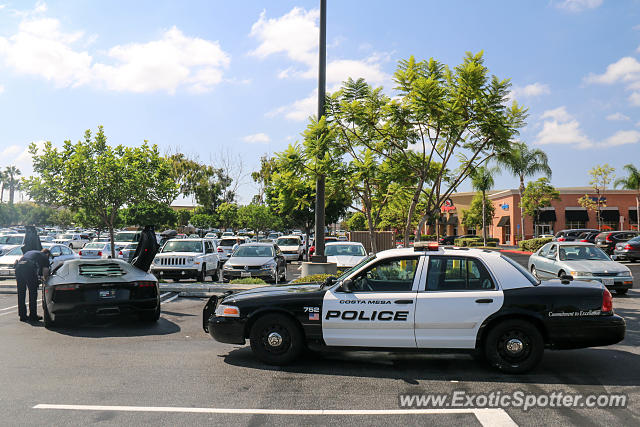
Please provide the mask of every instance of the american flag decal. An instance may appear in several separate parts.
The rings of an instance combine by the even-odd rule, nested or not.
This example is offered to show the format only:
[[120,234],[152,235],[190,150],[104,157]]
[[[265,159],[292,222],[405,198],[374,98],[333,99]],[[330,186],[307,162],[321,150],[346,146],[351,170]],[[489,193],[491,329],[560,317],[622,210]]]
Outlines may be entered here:
[[309,316],[309,320],[314,321],[316,321],[320,320],[319,315],[319,313],[310,313]]

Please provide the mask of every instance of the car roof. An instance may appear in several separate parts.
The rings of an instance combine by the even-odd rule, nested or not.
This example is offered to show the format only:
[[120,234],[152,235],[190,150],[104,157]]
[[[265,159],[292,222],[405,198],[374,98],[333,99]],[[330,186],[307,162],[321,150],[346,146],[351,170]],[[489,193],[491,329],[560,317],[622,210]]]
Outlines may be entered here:
[[248,243],[245,243],[238,246],[258,246],[269,247],[273,247],[274,245],[273,243],[269,243],[265,242],[266,243],[258,242],[252,242]]
[[284,236],[279,236],[278,239],[287,238],[295,238],[299,239],[302,237],[299,235],[282,235]]
[[325,246],[347,245],[355,245],[362,246],[364,245],[360,242],[344,241],[329,241],[331,242],[326,242]]
[[560,246],[574,246],[578,245],[583,246],[595,246],[594,244],[589,242],[569,241],[559,241],[555,242],[548,242],[551,243],[556,244]]

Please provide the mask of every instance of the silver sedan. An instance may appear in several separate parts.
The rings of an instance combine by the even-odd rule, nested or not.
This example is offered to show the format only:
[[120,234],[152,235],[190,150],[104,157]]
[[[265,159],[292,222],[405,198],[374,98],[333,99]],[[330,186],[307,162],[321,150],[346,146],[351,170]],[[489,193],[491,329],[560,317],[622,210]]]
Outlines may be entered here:
[[541,279],[547,279],[558,278],[564,275],[571,275],[574,280],[589,281],[601,281],[609,290],[614,290],[619,294],[625,294],[633,285],[633,278],[630,270],[625,266],[612,260],[608,255],[591,243],[575,242],[550,242],[529,257],[528,267],[532,274]]

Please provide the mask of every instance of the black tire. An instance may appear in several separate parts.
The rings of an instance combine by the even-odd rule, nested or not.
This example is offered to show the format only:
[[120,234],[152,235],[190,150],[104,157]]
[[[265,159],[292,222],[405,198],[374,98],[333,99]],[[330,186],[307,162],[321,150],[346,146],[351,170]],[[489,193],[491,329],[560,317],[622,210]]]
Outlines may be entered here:
[[203,264],[202,267],[201,271],[198,274],[197,280],[200,282],[205,282],[206,280],[206,264]]
[[561,270],[558,272],[558,276],[559,278],[566,274],[564,271],[565,270]]
[[256,320],[251,329],[250,336],[250,343],[252,350],[257,358],[264,363],[272,365],[285,365],[289,364],[299,357],[304,348],[304,340],[302,331],[299,325],[293,320],[285,315],[277,314],[267,314]]
[[159,301],[156,307],[156,308],[153,312],[149,313],[150,312],[140,313],[139,317],[141,321],[147,322],[151,323],[156,322],[159,320],[161,312],[161,305]]
[[626,295],[628,291],[628,289],[618,289],[614,292],[616,292],[616,295]]
[[54,321],[51,317],[45,302],[43,300],[43,316],[44,324],[45,328],[50,329],[54,327],[55,326],[55,322]]
[[[484,342],[484,348],[485,356],[489,364],[503,372],[511,374],[519,374],[527,372],[535,368],[541,361],[544,351],[544,340],[541,333],[536,326],[527,321],[518,319],[504,320],[490,329]],[[520,343],[521,348],[511,350],[506,347],[509,342],[517,346]]]
[[535,266],[533,264],[531,267],[531,273],[534,277],[539,278],[537,275],[537,271]]

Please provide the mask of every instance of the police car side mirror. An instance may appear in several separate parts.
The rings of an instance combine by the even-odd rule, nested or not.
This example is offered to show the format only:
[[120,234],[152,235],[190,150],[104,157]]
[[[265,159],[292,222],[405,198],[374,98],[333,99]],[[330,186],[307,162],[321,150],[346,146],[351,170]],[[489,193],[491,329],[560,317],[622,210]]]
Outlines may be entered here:
[[345,279],[342,283],[341,287],[340,287],[342,291],[346,293],[350,293],[353,292],[353,281],[350,279]]
[[561,283],[564,284],[568,284],[574,279],[573,276],[564,274],[565,275],[560,276]]

